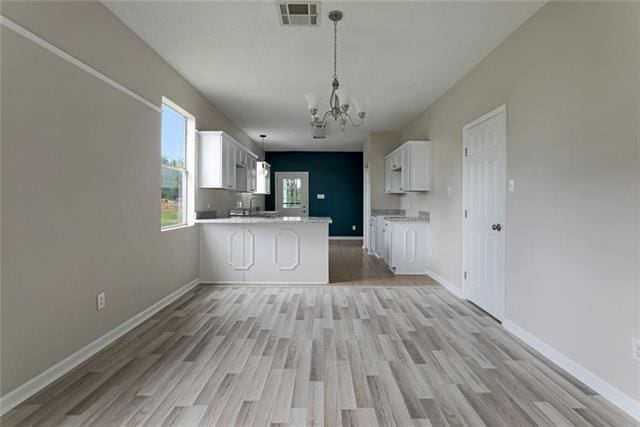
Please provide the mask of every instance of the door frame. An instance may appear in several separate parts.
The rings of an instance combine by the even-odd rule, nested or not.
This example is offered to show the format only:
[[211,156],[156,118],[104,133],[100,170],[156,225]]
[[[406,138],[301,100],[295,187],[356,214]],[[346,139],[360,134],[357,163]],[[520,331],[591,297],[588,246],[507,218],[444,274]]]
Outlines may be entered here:
[[275,209],[278,210],[279,206],[279,194],[281,197],[282,190],[278,184],[279,175],[286,174],[300,174],[305,176],[306,186],[306,204],[305,202],[306,215],[302,216],[309,216],[310,207],[309,206],[309,171],[277,171],[274,173],[275,191]]
[[364,175],[363,178],[363,210],[364,208],[363,217],[363,225],[362,229],[363,235],[363,249],[367,249],[369,251],[371,247],[371,232],[370,228],[371,208],[371,202],[370,189],[371,185],[370,180],[370,172],[369,165],[365,163],[363,170]]
[[462,268],[460,274],[461,283],[464,297],[467,298],[468,293],[466,280],[464,276],[467,268],[466,262],[468,249],[466,236],[467,232],[467,223],[465,220],[465,210],[468,205],[468,200],[469,195],[466,186],[468,171],[468,165],[465,154],[468,144],[468,140],[467,131],[484,122],[501,114],[504,114],[504,133],[505,137],[504,152],[504,157],[505,181],[502,187],[505,197],[504,228],[505,252],[504,269],[503,273],[504,281],[501,312],[501,316],[498,320],[503,321],[506,317],[506,295],[507,291],[506,270],[506,235],[508,228],[506,211],[507,193],[507,147],[508,143],[507,110],[507,105],[503,104],[498,107],[484,114],[463,126],[463,142],[462,151],[463,167],[461,219],[462,223]]

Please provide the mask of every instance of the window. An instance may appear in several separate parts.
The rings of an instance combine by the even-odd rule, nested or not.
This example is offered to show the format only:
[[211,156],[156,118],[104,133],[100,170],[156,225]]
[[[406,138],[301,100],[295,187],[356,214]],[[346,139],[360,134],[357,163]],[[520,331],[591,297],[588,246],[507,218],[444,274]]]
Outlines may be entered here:
[[283,186],[282,191],[283,198],[282,203],[284,208],[300,208],[302,203],[301,202],[301,196],[302,180],[299,178],[286,178],[281,181]]
[[167,229],[182,226],[193,222],[188,213],[192,204],[194,187],[191,170],[193,162],[192,156],[194,151],[195,127],[195,121],[193,117],[176,105],[163,98],[161,128],[161,229]]

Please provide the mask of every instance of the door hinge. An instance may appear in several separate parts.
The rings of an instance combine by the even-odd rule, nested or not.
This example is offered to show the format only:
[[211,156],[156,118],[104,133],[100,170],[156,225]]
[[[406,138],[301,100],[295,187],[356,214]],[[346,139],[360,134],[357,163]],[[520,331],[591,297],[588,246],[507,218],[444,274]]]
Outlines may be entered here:
[[464,271],[464,278],[466,281],[467,277],[467,271]]
[[466,147],[464,150],[464,157],[468,157],[468,150]]
[[465,208],[464,213],[464,218],[466,219],[468,216],[468,212]]

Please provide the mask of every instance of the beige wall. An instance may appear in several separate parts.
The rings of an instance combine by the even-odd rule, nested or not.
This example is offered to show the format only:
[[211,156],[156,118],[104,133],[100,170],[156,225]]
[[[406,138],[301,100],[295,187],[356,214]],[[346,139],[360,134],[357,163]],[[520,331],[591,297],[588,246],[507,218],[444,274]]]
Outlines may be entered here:
[[[639,158],[640,76],[640,3],[550,2],[403,131],[402,139],[429,138],[433,144],[433,192],[403,196],[412,209],[426,208],[432,212],[431,229],[434,235],[433,270],[454,284],[461,285],[461,232],[462,126],[503,103],[507,105],[508,127],[508,177],[515,180],[516,191],[507,195],[507,318],[635,399],[640,399],[640,366],[630,358],[631,336],[640,336],[640,270],[638,243],[640,239],[640,162]],[[448,197],[446,187],[452,187],[452,195]]]
[[369,168],[371,187],[371,209],[387,209],[400,208],[401,199],[399,195],[389,194],[385,193],[384,170],[384,159],[387,154],[401,144],[401,137],[400,133],[394,132],[371,132],[364,141],[363,154],[364,164]]
[[[2,176],[1,367],[1,395],[10,391],[198,276],[196,227],[161,232],[159,215],[160,185],[160,114],[8,29],[3,27],[1,31],[1,172]],[[94,2],[2,2],[2,14],[159,106],[163,94],[194,115],[199,129],[223,129],[258,153],[258,147],[103,6]],[[204,190],[198,193],[198,206],[226,211],[240,196],[224,191]],[[95,309],[95,295],[106,290],[108,307],[99,313]]]

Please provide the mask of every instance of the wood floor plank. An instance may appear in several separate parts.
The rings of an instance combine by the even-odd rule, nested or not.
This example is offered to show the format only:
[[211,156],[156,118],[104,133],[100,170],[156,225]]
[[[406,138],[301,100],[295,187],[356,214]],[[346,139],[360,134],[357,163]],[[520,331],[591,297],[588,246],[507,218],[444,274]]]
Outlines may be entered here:
[[63,425],[67,426],[172,425],[276,426],[327,425],[372,426],[376,425],[403,426],[487,425],[496,426],[574,425],[583,426],[632,426],[634,421],[583,384],[503,330],[496,321],[471,304],[458,299],[425,277],[395,276],[386,270],[383,262],[363,252],[358,243],[330,243],[331,275],[356,286],[220,286],[200,285],[96,355],[0,418],[2,426]]

